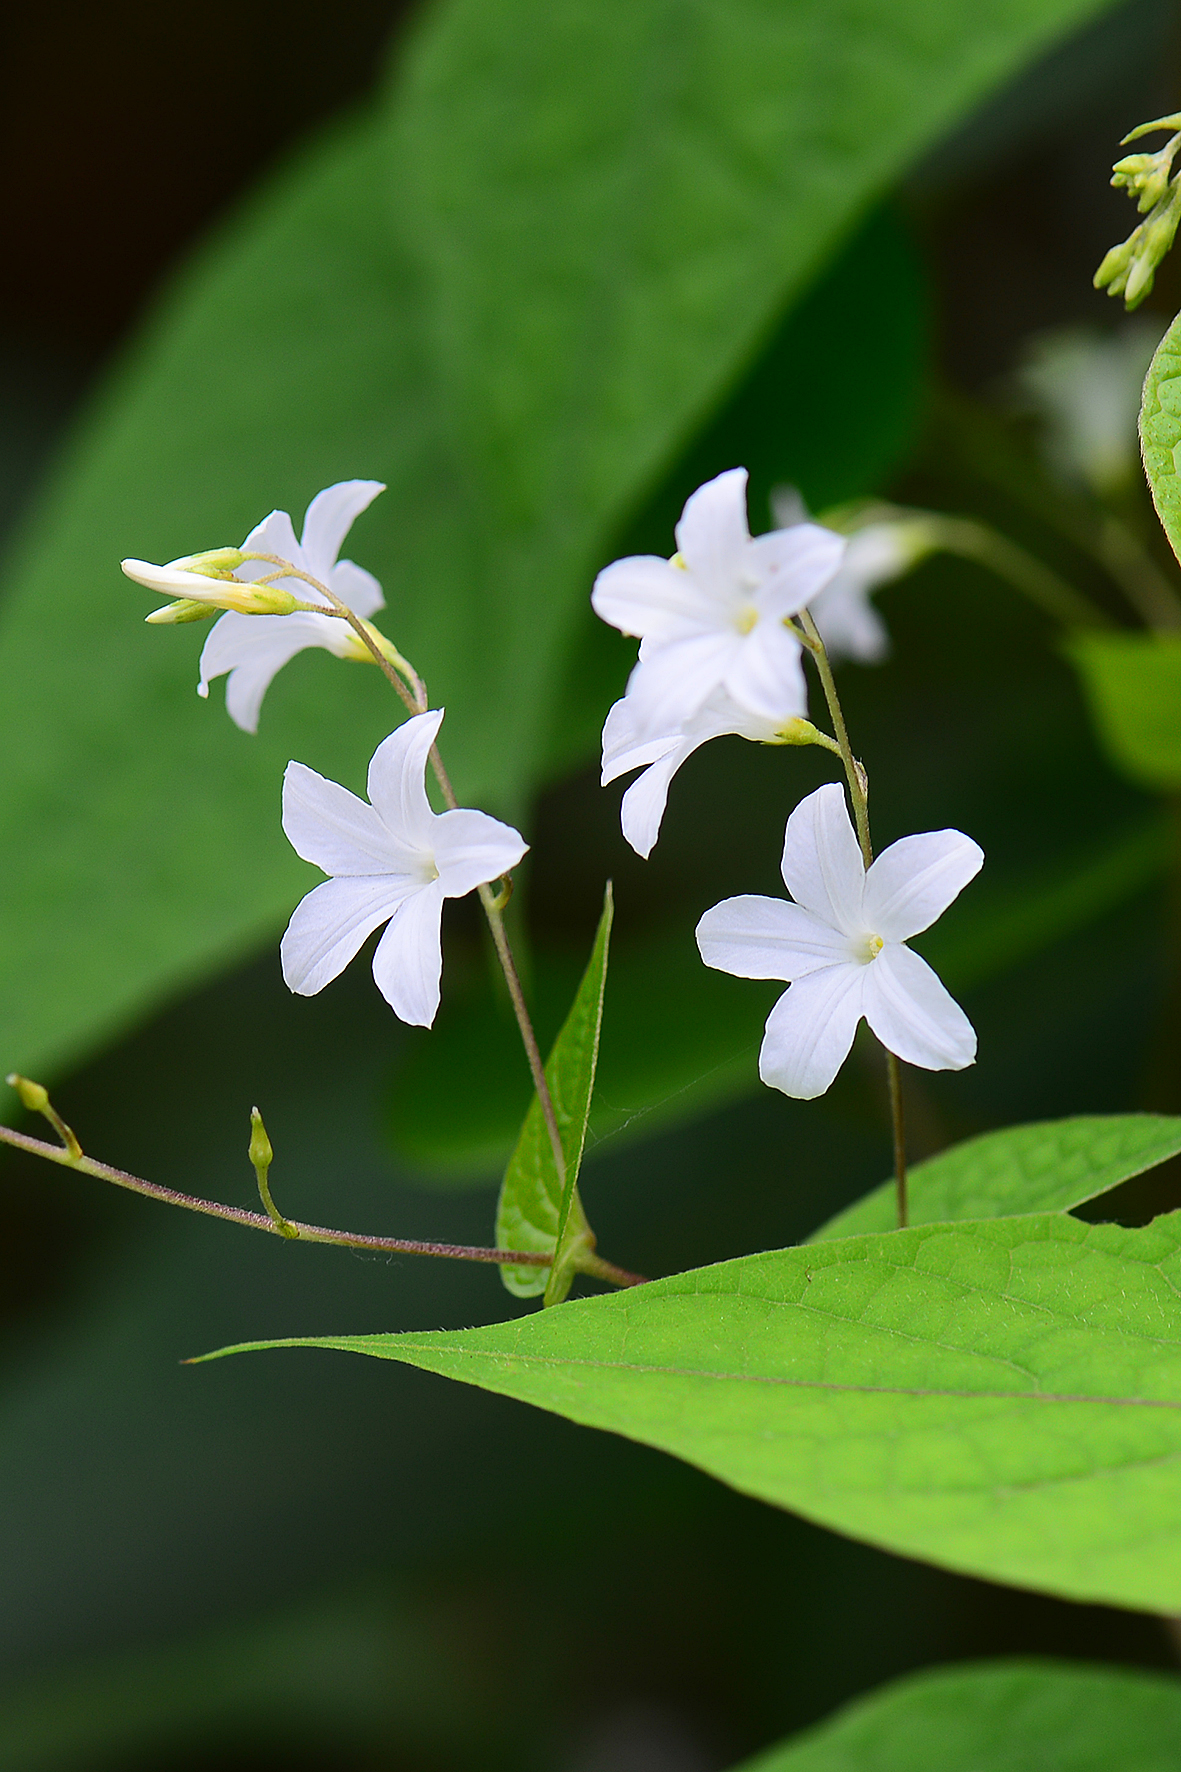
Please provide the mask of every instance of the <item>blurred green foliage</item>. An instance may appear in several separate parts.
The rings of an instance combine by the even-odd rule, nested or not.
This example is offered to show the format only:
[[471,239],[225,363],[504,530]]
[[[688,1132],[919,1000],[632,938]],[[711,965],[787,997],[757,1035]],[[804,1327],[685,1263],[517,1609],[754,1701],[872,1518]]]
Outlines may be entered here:
[[1175,1681],[1121,1670],[1017,1663],[943,1670],[915,1678],[858,1703],[801,1741],[758,1757],[739,1772],[946,1772],[953,1767],[972,1768],[972,1772],[1025,1772],[1035,1765],[1043,1772],[1168,1772],[1175,1764],[1177,1731],[1181,1720],[1181,1694]]
[[[582,774],[628,650],[589,618],[584,596],[596,564],[632,547],[664,550],[682,498],[706,472],[750,459],[756,527],[772,480],[796,480],[815,506],[870,487],[900,466],[923,397],[932,248],[879,202],[918,153],[1034,52],[1097,7],[746,4],[527,9],[452,6],[427,13],[387,95],[281,170],[193,261],[97,402],[17,549],[0,636],[5,756],[0,982],[6,1063],[64,1068],[123,1028],[142,1027],[68,1082],[60,1104],[96,1152],[184,1187],[249,1203],[245,1116],[262,1099],[290,1210],[365,1228],[484,1241],[493,1196],[422,1191],[416,1163],[490,1173],[527,1103],[529,1081],[463,915],[447,929],[449,1001],[434,1043],[464,1094],[386,1014],[362,967],[315,1003],[290,1002],[268,960],[145,1020],[154,1007],[267,940],[308,878],[277,834],[278,770],[291,753],[357,785],[370,744],[392,723],[384,685],[313,655],[277,682],[254,744],[196,699],[192,638],[150,634],[112,561],[236,538],[274,502],[293,509],[331,477],[372,471],[391,483],[352,545],[387,585],[388,621],[445,700],[461,789],[517,815],[541,787],[524,902],[540,1021],[554,1034],[573,993],[608,873],[619,883],[620,935],[584,1182],[606,1253],[655,1273],[796,1240],[879,1180],[885,1127],[867,1054],[815,1109],[750,1094],[767,992],[695,966],[691,923],[721,890],[774,889],[783,816],[822,765],[724,742],[679,777],[661,849],[646,870],[620,847],[613,799]],[[822,1533],[633,1444],[377,1362],[300,1354],[184,1371],[173,1360],[230,1336],[468,1325],[516,1312],[490,1273],[362,1262],[191,1222],[11,1162],[3,1173],[6,1363],[0,1426],[2,1749],[19,1765],[113,1767],[621,1768],[636,1695],[689,1730],[682,1764],[720,1767],[908,1665],[1017,1647],[1152,1662],[1166,1652],[1155,1622],[973,1585]],[[982,1038],[976,1072],[914,1081],[909,1112],[917,1152],[1014,1119],[1155,1105],[1144,1055],[1168,1049],[1160,880],[1170,848],[1157,806],[1108,767],[1041,623],[978,573],[941,564],[883,596],[897,659],[841,685],[872,769],[880,834],[956,822],[985,842],[987,872],[924,950],[968,1001]],[[1077,1690],[1044,1732],[1109,1738]],[[1145,1215],[1176,1200],[1162,1170],[1118,1207]],[[1127,1681],[1123,1724],[1147,1765],[1154,1737]],[[966,1688],[938,1716],[963,1718],[964,1757],[982,1750]],[[394,1122],[396,1162],[370,1136],[379,1109]],[[504,1706],[528,1667],[528,1725]],[[1112,30],[1148,36],[1143,7]],[[364,1570],[379,1597],[338,1586]]]

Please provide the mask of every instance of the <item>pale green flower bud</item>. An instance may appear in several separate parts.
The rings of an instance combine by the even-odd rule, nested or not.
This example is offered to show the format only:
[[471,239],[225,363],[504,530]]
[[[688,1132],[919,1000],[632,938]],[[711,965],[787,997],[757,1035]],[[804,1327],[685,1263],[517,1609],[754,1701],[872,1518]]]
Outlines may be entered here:
[[[193,603],[249,615],[287,615],[303,606],[291,592],[269,583],[239,581],[220,563],[234,558],[241,564],[242,556],[237,550],[225,549],[168,563],[163,566],[135,559],[123,560],[121,569],[132,580],[158,592],[170,595],[183,604]],[[155,612],[155,618],[170,621],[198,619],[195,615],[183,611],[179,613]],[[175,601],[168,610],[175,611]]]

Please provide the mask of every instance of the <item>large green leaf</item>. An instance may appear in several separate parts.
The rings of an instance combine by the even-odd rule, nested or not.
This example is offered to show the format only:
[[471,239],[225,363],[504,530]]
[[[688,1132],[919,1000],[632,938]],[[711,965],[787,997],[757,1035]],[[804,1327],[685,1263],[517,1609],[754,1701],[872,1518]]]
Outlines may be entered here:
[[1055,1213],[870,1235],[742,1258],[504,1324],[457,1332],[311,1338],[246,1346],[318,1346],[397,1360],[547,1408],[582,1424],[616,1431],[684,1458],[741,1490],[878,1545],[978,1576],[1141,1609],[1181,1610],[1181,1213],[1139,1229],[1090,1224]]
[[[1002,1129],[965,1141],[912,1168],[909,1178],[909,1217],[913,1224],[968,1220],[1071,1208],[1090,1200],[1181,1152],[1181,1118],[1144,1114],[1112,1116],[1085,1116]],[[832,1218],[813,1235],[812,1241],[894,1229],[895,1197],[892,1180]]]
[[806,1735],[764,1753],[735,1772],[1033,1772],[1175,1772],[1181,1728],[1181,1685],[1174,1676],[1106,1667],[1034,1662],[979,1664],[923,1673],[860,1699]]
[[352,547],[387,583],[391,627],[450,710],[445,743],[462,796],[514,809],[544,766],[563,671],[599,550],[875,196],[944,128],[1056,34],[1100,9],[1097,0],[983,0],[965,17],[934,0],[777,4],[772,0],[638,0],[627,8],[582,0],[451,0],[425,13],[383,114],[331,139],[268,186],[182,277],[150,329],[100,397],[12,563],[0,641],[0,839],[5,857],[0,915],[0,1051],[26,1071],[58,1063],[276,927],[307,877],[284,847],[276,822],[279,765],[292,753],[359,784],[363,754],[393,721],[382,684],[313,656],[288,668],[254,745],[192,698],[195,641],[143,630],[139,602],[113,568],[122,553],[161,557],[235,539],[272,504],[295,510],[332,477],[375,474],[391,486]]
[[496,1247],[555,1252],[552,1270],[501,1266],[500,1275],[507,1289],[520,1298],[545,1294],[547,1304],[561,1302],[573,1281],[579,1250],[595,1246],[577,1188],[596,1073],[613,912],[612,890],[609,884],[592,954],[568,1014],[547,1061],[545,1072],[559,1129],[566,1173],[559,1178],[539,1097],[534,1093],[502,1183],[496,1217]]

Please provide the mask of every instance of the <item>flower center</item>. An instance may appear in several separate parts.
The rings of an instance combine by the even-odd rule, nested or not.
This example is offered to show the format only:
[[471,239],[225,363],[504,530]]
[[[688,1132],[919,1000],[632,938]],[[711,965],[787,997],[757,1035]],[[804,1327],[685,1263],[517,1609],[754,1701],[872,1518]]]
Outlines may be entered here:
[[853,958],[863,964],[868,964],[874,960],[886,944],[883,937],[874,933],[868,933],[852,944]]
[[756,625],[759,619],[759,611],[752,605],[748,604],[739,608],[735,617],[735,625],[739,634],[744,636],[749,634]]

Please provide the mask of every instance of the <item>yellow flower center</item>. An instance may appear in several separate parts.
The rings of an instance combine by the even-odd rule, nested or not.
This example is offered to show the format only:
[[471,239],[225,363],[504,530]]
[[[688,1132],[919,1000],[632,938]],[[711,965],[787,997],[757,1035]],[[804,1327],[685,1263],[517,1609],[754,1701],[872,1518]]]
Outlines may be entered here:
[[854,948],[854,957],[865,964],[872,962],[885,945],[884,938],[877,934],[867,933]]
[[735,625],[739,633],[744,636],[750,633],[758,622],[759,616],[757,609],[750,604],[741,608],[737,613],[735,620]]

